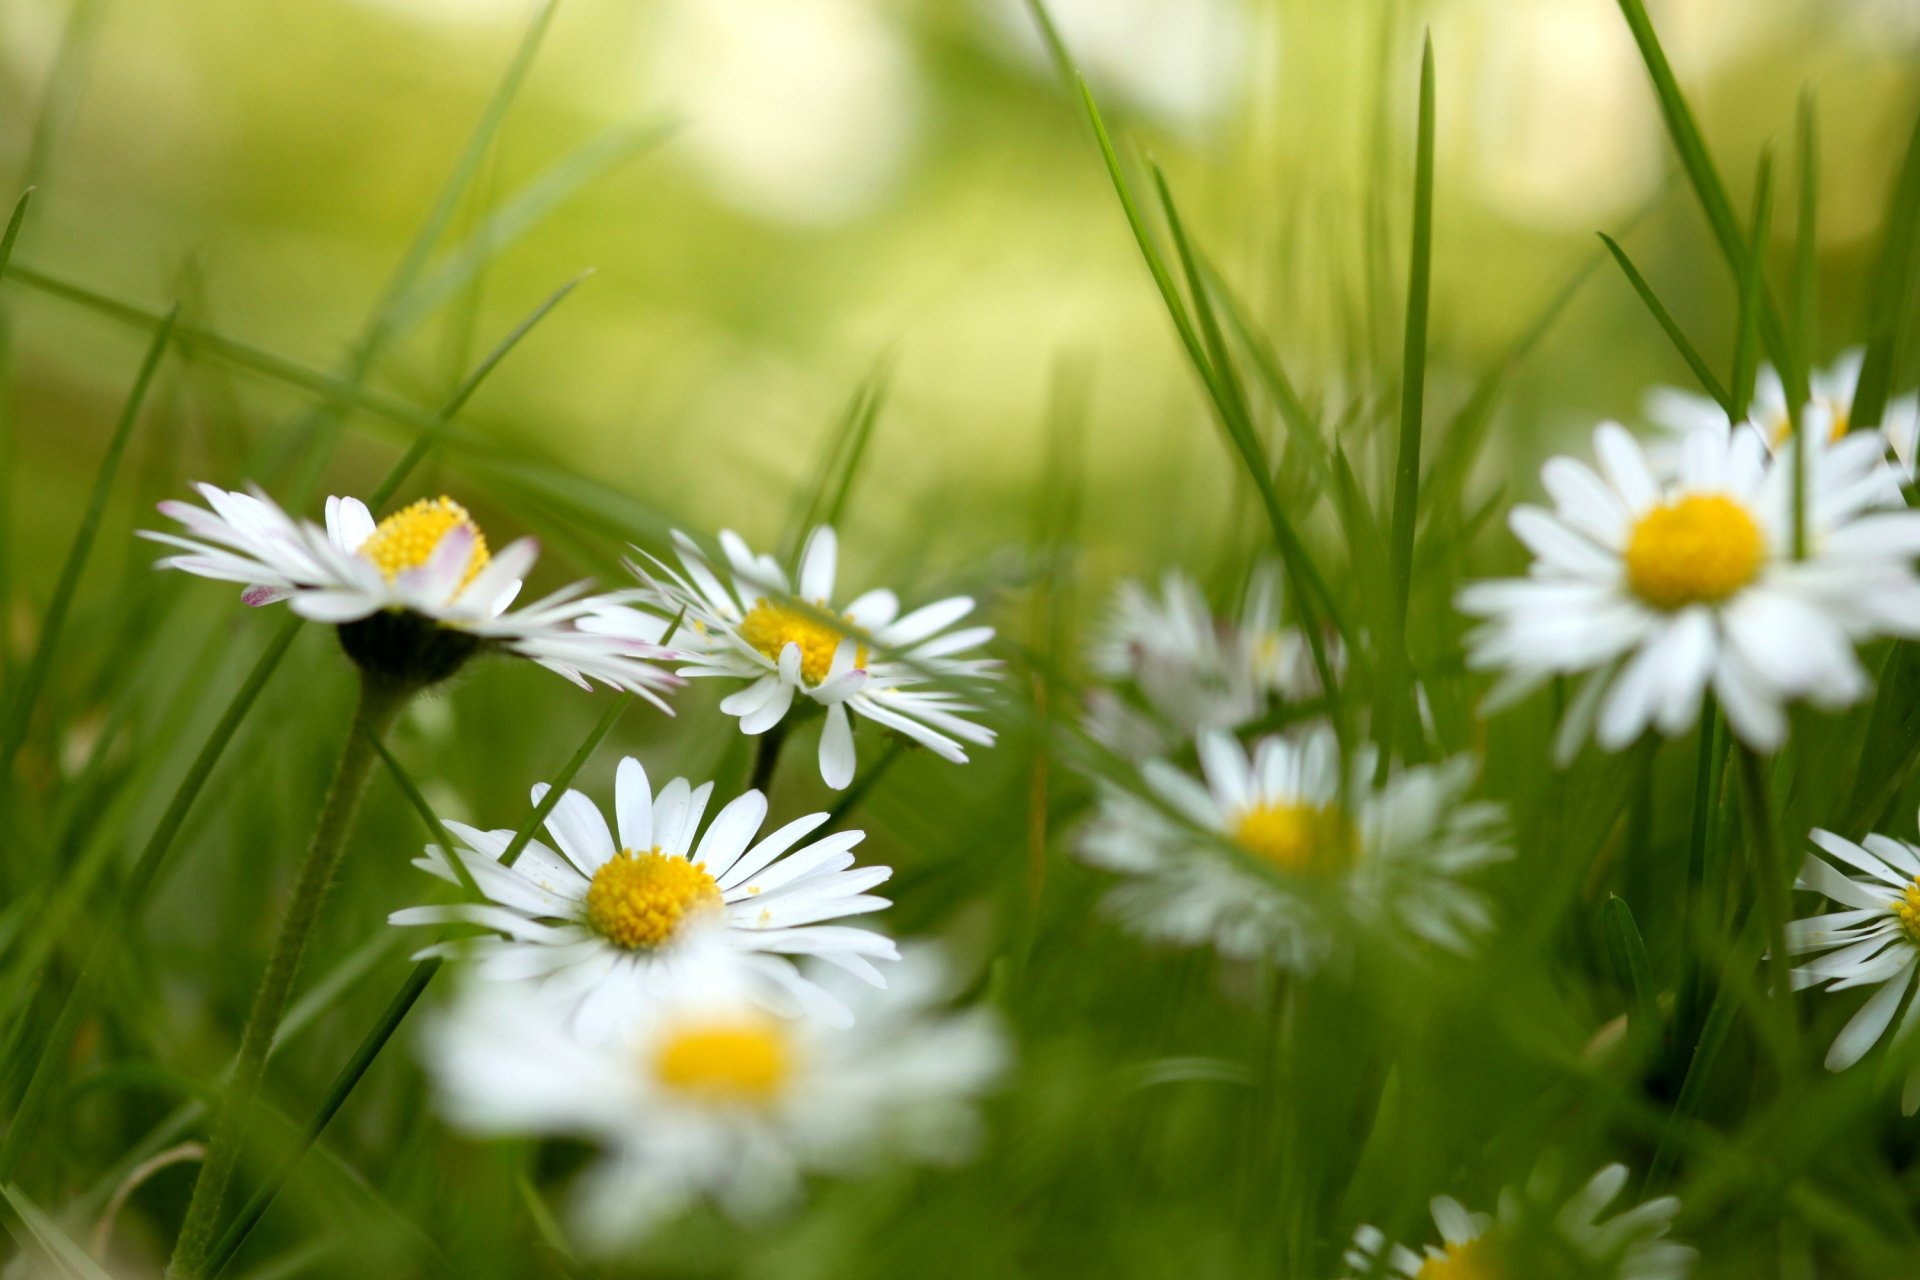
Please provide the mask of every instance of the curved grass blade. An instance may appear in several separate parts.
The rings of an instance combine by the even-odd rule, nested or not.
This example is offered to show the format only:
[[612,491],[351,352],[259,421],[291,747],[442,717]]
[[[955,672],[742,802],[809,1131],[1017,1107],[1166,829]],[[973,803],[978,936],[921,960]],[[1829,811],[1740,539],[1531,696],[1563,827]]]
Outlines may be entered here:
[[1617,977],[1629,994],[1628,1019],[1629,1036],[1644,1052],[1659,1041],[1661,1020],[1646,947],[1628,902],[1617,895],[1611,895],[1602,908],[1606,947]]

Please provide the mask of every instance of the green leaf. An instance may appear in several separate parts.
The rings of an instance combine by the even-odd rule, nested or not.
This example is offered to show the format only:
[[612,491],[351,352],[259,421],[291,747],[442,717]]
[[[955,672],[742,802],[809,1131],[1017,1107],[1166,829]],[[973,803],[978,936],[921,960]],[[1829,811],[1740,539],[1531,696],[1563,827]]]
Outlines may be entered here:
[[[1748,416],[1758,370],[1760,319],[1765,308],[1764,250],[1771,221],[1772,162],[1770,149],[1762,152],[1757,171],[1754,198],[1752,239],[1740,270],[1740,303],[1731,392],[1735,421],[1742,420]],[[1791,397],[1788,405],[1797,423],[1798,407]]]

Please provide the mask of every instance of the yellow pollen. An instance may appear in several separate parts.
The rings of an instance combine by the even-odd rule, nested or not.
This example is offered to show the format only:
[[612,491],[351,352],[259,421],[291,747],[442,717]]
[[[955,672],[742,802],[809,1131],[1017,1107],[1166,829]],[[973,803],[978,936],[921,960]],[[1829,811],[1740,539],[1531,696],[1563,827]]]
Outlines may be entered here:
[[1428,1256],[1415,1276],[1415,1280],[1500,1280],[1503,1272],[1496,1262],[1492,1245],[1486,1236],[1460,1244],[1446,1247],[1440,1255]]
[[1359,851],[1356,835],[1347,819],[1335,808],[1300,804],[1257,805],[1240,813],[1232,838],[1250,852],[1290,872],[1311,873],[1335,871],[1351,864]]
[[1893,909],[1910,940],[1920,945],[1920,879],[1916,879],[1908,885],[1902,897],[1892,901]]
[[589,927],[614,945],[630,950],[655,949],[672,939],[685,921],[719,909],[724,901],[715,880],[703,868],[682,857],[663,855],[657,847],[639,854],[623,849],[594,873],[586,897],[586,917]]
[[445,495],[436,499],[422,499],[384,518],[357,551],[375,564],[389,582],[404,571],[422,566],[429,560],[445,535],[462,524],[472,531],[474,540],[470,559],[461,587],[468,585],[491,558],[484,536],[465,508]]
[[1659,609],[1673,609],[1727,599],[1754,579],[1764,559],[1764,538],[1752,515],[1738,501],[1721,494],[1692,494],[1652,508],[1633,526],[1624,557],[1628,583],[1639,598]]
[[743,1020],[692,1025],[672,1032],[657,1049],[652,1066],[657,1081],[672,1090],[719,1102],[767,1103],[779,1095],[792,1073],[792,1051],[785,1029],[770,1021]]
[[[844,619],[847,628],[836,628],[803,611],[759,598],[740,624],[739,635],[752,647],[776,663],[788,643],[798,643],[802,655],[801,670],[806,684],[817,685],[827,677],[836,648],[852,629],[851,619]],[[867,647],[860,645],[856,651],[855,667],[864,667],[868,659]]]

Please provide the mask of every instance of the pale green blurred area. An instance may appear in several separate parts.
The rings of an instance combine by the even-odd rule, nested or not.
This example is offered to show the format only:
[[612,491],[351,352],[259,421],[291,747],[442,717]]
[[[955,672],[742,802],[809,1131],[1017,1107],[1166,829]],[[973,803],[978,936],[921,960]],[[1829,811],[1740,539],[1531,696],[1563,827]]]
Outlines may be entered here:
[[[567,154],[621,127],[673,130],[558,207],[378,363],[372,381],[427,406],[540,299],[585,268],[595,272],[489,381],[467,419],[610,484],[689,526],[775,537],[843,402],[882,358],[895,375],[851,523],[870,538],[978,549],[1023,536],[1039,491],[1048,402],[1063,368],[1087,379],[1088,535],[1147,565],[1210,548],[1233,485],[1223,451],[1130,239],[1078,108],[1045,62],[1020,0],[566,0],[453,235]],[[1627,243],[1706,351],[1727,360],[1732,289],[1673,166],[1643,69],[1611,0],[1059,0],[1060,25],[1122,136],[1164,163],[1212,255],[1258,314],[1297,383],[1331,414],[1376,402],[1394,376],[1419,29],[1430,25],[1439,63],[1439,166],[1431,420],[1439,423],[1577,266],[1649,206]],[[0,172],[22,173],[63,37],[72,28],[67,90],[45,118],[45,165],[21,260],[154,308],[181,294],[190,320],[318,367],[334,368],[432,200],[532,15],[525,0],[85,0],[0,4]],[[1820,206],[1821,354],[1850,342],[1875,231],[1912,111],[1920,11],[1901,0],[1664,0],[1650,8],[1738,199],[1767,140],[1790,180],[1794,111],[1803,86],[1817,92],[1824,164]],[[140,334],[12,285],[20,520],[30,582],[66,533],[58,512],[83,490],[137,356]],[[1685,373],[1611,266],[1596,274],[1519,376],[1485,468],[1524,487],[1543,446],[1606,415],[1632,415],[1646,384]],[[296,402],[245,373],[183,392],[205,435],[217,400],[248,433],[273,427]],[[181,471],[227,485],[241,482],[189,431]],[[1789,200],[1774,219],[1783,260],[1794,232]],[[387,455],[362,448],[349,475],[372,474]]]

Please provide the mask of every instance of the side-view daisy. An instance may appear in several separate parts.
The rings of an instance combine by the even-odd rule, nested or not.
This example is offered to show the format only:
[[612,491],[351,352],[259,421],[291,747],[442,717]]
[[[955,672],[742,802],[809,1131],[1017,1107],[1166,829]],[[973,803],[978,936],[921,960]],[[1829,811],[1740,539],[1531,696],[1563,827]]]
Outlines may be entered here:
[[[1835,440],[1853,430],[1853,409],[1865,352],[1856,347],[1841,354],[1830,367],[1811,371],[1808,403],[1802,415],[1815,431]],[[1727,411],[1711,396],[1661,386],[1647,393],[1645,411],[1649,421],[1684,436],[1699,428],[1727,433],[1731,427]],[[1772,450],[1778,450],[1791,437],[1793,429],[1783,380],[1771,364],[1759,367],[1747,421]],[[1920,395],[1910,394],[1892,399],[1886,404],[1879,430],[1909,476],[1913,474],[1920,428]]]
[[1756,435],[1698,430],[1687,436],[1677,476],[1660,478],[1631,434],[1609,422],[1594,433],[1599,471],[1567,456],[1550,459],[1541,473],[1555,509],[1521,505],[1512,512],[1511,527],[1535,558],[1529,578],[1470,584],[1458,597],[1461,610],[1487,620],[1469,636],[1471,666],[1507,672],[1488,702],[1496,708],[1537,688],[1553,676],[1586,674],[1563,723],[1558,750],[1565,761],[1591,732],[1605,750],[1620,750],[1652,728],[1672,737],[1690,728],[1710,687],[1739,738],[1758,750],[1775,750],[1787,735],[1785,704],[1801,699],[1832,710],[1864,697],[1871,684],[1853,649],[1874,636],[1920,637],[1920,582],[1912,568],[1920,546],[1920,513],[1905,510],[1876,438],[1858,433],[1808,450],[1804,559],[1794,559],[1794,468],[1771,466]]
[[942,1012],[947,978],[934,955],[910,951],[886,996],[850,983],[845,997],[859,1006],[859,1024],[847,1029],[775,1015],[740,995],[721,964],[636,1009],[607,1041],[588,1045],[572,1037],[552,1006],[524,988],[471,988],[428,1031],[424,1045],[443,1111],[459,1127],[486,1135],[565,1134],[596,1141],[605,1149],[576,1188],[576,1218],[589,1245],[605,1250],[632,1243],[660,1223],[703,1200],[749,1220],[777,1210],[796,1198],[804,1173],[857,1174],[881,1158],[944,1162],[963,1157],[972,1146],[978,1121],[972,1101],[1003,1071],[1009,1053],[1004,1035],[988,1011]]
[[[615,836],[598,807],[581,792],[567,791],[545,820],[558,851],[534,840],[511,866],[500,863],[515,833],[444,824],[463,845],[454,851],[487,901],[412,907],[390,914],[393,925],[474,924],[490,931],[481,937],[439,944],[420,953],[472,958],[482,978],[537,984],[543,996],[568,1010],[579,1037],[597,1043],[661,992],[730,952],[760,1001],[781,1013],[805,1012],[842,1026],[851,1018],[846,1006],[800,973],[788,956],[814,956],[878,987],[886,982],[871,960],[898,958],[894,942],[870,930],[825,922],[880,910],[890,903],[867,892],[891,876],[888,867],[855,867],[852,849],[865,837],[862,831],[844,831],[801,845],[830,815],[807,814],[756,840],[768,812],[765,796],[750,790],[729,803],[699,832],[713,786],[675,778],[654,794],[638,759],[621,760],[615,784]],[[431,845],[415,865],[444,880],[459,882],[446,850]],[[542,783],[531,792],[536,806],[549,789]]]
[[524,656],[586,688],[591,680],[643,696],[666,711],[657,693],[680,682],[655,662],[676,656],[652,641],[582,630],[580,620],[613,602],[613,597],[587,594],[588,583],[575,583],[517,610],[509,610],[539,553],[535,539],[521,538],[494,554],[467,510],[449,498],[422,499],[378,521],[358,498],[329,497],[325,528],[290,516],[264,494],[234,492],[198,485],[207,507],[176,501],[161,502],[159,511],[182,524],[190,536],[143,530],[141,536],[182,550],[157,565],[245,585],[242,601],[256,607],[283,601],[303,617],[337,626],[342,645],[360,666],[418,684],[445,679],[474,654],[490,647]]
[[[1197,581],[1179,570],[1167,571],[1157,596],[1139,581],[1125,580],[1115,590],[1110,613],[1089,654],[1091,669],[1108,686],[1089,693],[1087,727],[1096,740],[1132,759],[1164,753],[1178,741],[1208,729],[1241,729],[1266,715],[1272,702],[1299,703],[1320,694],[1320,683],[1305,636],[1297,629],[1282,626],[1279,615],[1279,577],[1273,566],[1263,566],[1252,576],[1238,617],[1216,616]],[[1338,639],[1330,639],[1330,659],[1339,667]]]
[[[893,591],[873,589],[843,605],[836,605],[837,539],[832,527],[820,526],[804,542],[795,582],[771,556],[757,555],[731,530],[719,535],[730,573],[726,582],[698,545],[682,532],[673,534],[681,569],[654,560],[651,568],[636,564],[648,606],[669,618],[684,617],[674,644],[692,655],[680,675],[748,681],[748,686],[720,703],[747,735],[763,734],[782,721],[800,698],[826,711],[818,755],[822,778],[837,790],[850,784],[857,763],[849,711],[907,736],[954,762],[966,762],[965,744],[992,745],[995,733],[963,717],[978,710],[953,685],[986,677],[998,664],[987,658],[962,656],[993,638],[990,626],[951,628],[972,612],[975,603],[967,597],[948,597],[902,615]],[[640,640],[658,633],[660,620],[633,608],[609,607],[581,625],[604,634]]]
[[1523,1192],[1502,1191],[1497,1215],[1471,1212],[1450,1197],[1434,1197],[1429,1208],[1442,1242],[1419,1253],[1399,1245],[1389,1246],[1378,1228],[1361,1226],[1344,1258],[1352,1280],[1369,1276],[1403,1277],[1407,1280],[1534,1280],[1538,1277],[1570,1275],[1618,1280],[1684,1280],[1698,1257],[1693,1249],[1666,1238],[1681,1205],[1672,1196],[1647,1201],[1603,1220],[1601,1216],[1623,1191],[1630,1175],[1625,1165],[1604,1166],[1562,1205],[1549,1177],[1536,1177]]
[[[1823,895],[1843,909],[1795,920],[1788,925],[1787,948],[1791,954],[1815,956],[1792,972],[1795,990],[1821,985],[1830,993],[1863,987],[1878,987],[1835,1037],[1825,1061],[1829,1071],[1842,1071],[1860,1061],[1887,1033],[1920,971],[1920,847],[1876,833],[1857,844],[1827,830],[1814,830],[1809,837],[1817,848],[1855,874],[1846,874],[1810,850],[1797,879],[1795,888]],[[1901,1105],[1909,1116],[1920,1109],[1920,1065],[1907,1075]],[[1920,1001],[1911,1001],[1894,1034],[1894,1044],[1904,1043],[1920,1021]]]
[[1131,877],[1110,899],[1114,910],[1142,935],[1188,944],[1209,943],[1228,956],[1265,956],[1296,971],[1316,968],[1337,947],[1343,917],[1458,951],[1491,924],[1486,904],[1457,878],[1506,855],[1499,805],[1463,801],[1474,771],[1467,759],[1400,770],[1374,790],[1369,754],[1357,754],[1343,789],[1338,748],[1332,731],[1322,724],[1297,738],[1270,737],[1257,742],[1251,756],[1227,733],[1206,733],[1197,742],[1204,783],[1166,761],[1148,761],[1141,772],[1150,799],[1104,781],[1099,809],[1078,840],[1086,860]]

